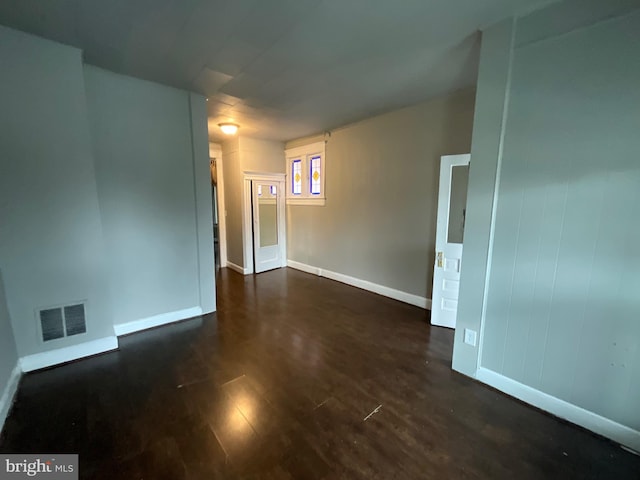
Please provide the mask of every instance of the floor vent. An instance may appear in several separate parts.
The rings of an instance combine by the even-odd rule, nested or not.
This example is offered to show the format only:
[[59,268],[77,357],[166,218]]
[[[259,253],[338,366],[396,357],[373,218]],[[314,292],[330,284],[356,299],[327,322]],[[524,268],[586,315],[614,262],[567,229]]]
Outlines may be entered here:
[[83,303],[54,308],[44,309],[39,311],[42,333],[42,338],[44,342],[75,335],[86,333],[85,307]]

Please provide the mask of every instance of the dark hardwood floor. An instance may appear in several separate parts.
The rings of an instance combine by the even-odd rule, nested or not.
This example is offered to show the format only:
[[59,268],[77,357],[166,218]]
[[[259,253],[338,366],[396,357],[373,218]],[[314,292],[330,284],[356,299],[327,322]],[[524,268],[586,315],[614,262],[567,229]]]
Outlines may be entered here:
[[223,268],[218,275],[218,313],[122,338],[119,351],[24,376],[0,442],[1,453],[79,453],[81,479],[225,479],[248,478],[281,479],[613,479],[640,478],[640,459],[606,440],[558,420],[450,370],[453,331],[429,326],[426,311],[345,285],[285,268],[247,278]]

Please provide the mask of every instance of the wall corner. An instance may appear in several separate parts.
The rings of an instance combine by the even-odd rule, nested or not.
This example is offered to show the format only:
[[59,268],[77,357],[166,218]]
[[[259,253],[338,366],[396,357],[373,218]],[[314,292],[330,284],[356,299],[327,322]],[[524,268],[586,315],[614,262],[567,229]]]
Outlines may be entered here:
[[213,228],[213,212],[211,178],[209,160],[209,148],[206,105],[205,97],[189,92],[189,106],[191,129],[192,155],[194,178],[195,209],[198,265],[200,306],[204,314],[216,311],[215,268]]

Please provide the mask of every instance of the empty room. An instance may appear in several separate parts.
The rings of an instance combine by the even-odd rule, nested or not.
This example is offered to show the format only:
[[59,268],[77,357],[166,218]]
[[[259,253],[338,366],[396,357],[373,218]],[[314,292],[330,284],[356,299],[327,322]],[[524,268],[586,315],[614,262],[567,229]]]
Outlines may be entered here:
[[640,0],[127,0],[0,0],[0,478],[161,479],[633,479],[640,479],[640,233]]

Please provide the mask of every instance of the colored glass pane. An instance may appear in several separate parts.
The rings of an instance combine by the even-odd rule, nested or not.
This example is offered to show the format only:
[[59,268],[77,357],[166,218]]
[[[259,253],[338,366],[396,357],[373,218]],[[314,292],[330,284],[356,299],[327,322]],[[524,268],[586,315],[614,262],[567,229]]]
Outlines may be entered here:
[[310,165],[310,193],[318,196],[321,192],[321,156],[316,156],[311,158]]
[[301,170],[302,164],[301,160],[294,160],[292,163],[292,193],[295,195],[300,195],[302,192],[302,179]]

